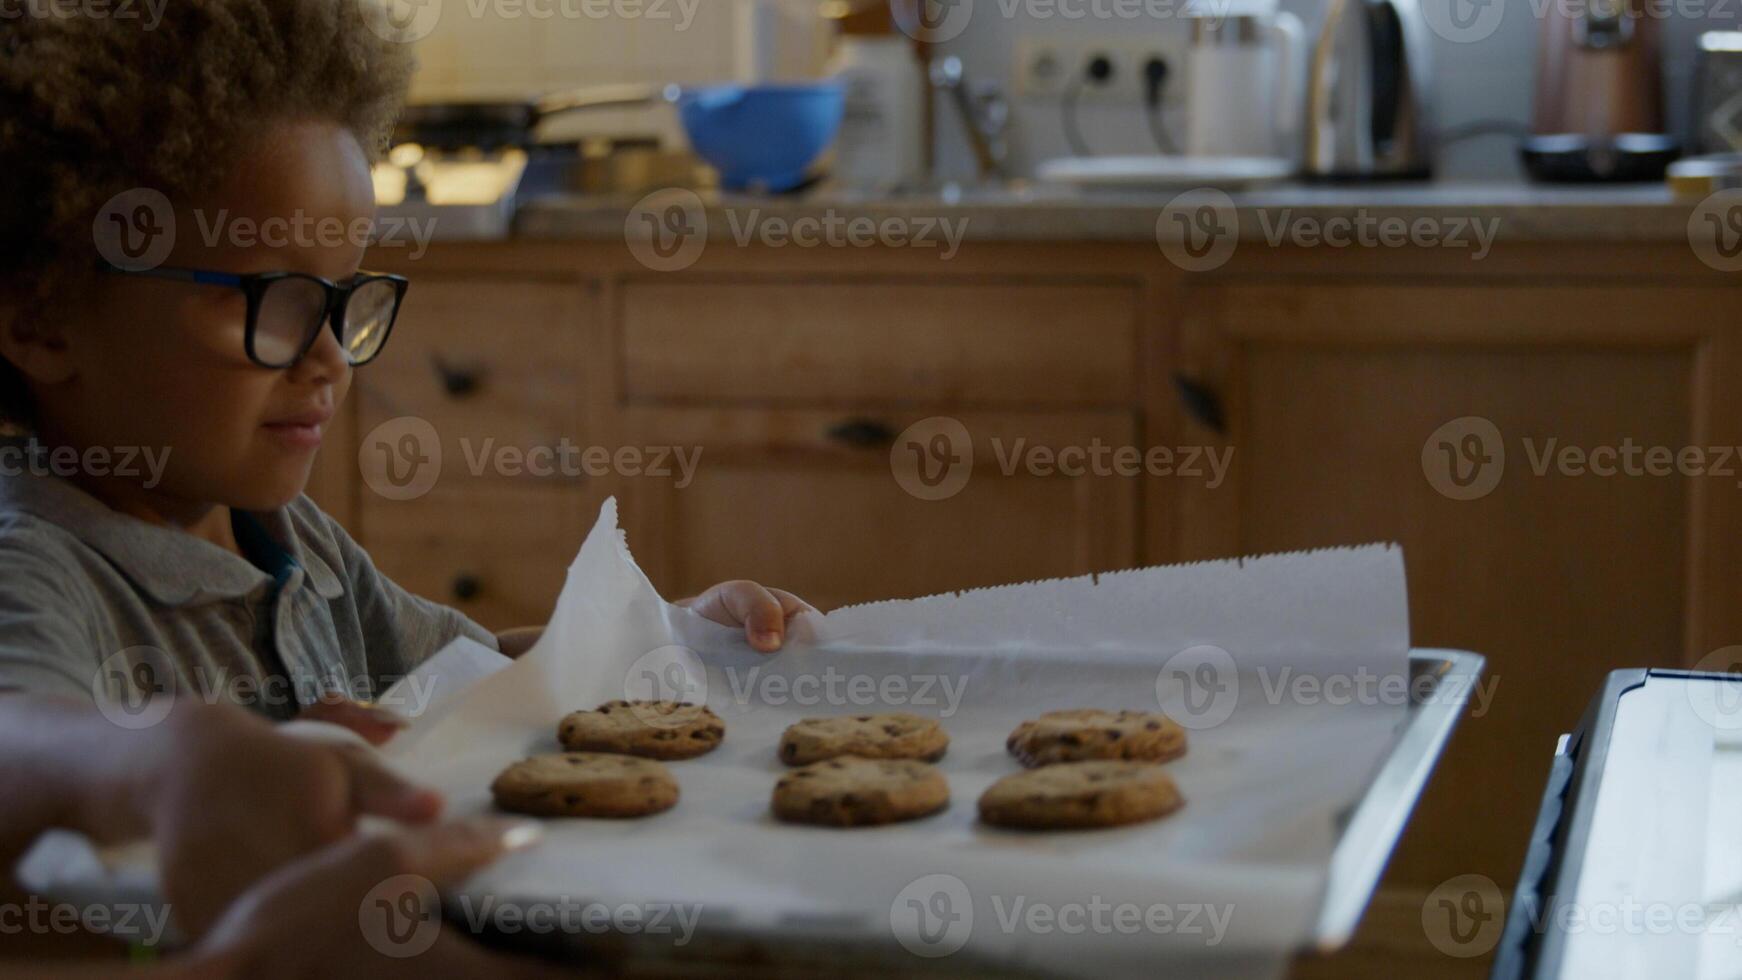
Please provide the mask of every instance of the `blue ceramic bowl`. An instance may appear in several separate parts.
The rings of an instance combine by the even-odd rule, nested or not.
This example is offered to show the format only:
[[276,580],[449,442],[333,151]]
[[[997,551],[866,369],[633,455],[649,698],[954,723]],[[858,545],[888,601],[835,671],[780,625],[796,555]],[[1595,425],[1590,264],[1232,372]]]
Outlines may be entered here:
[[729,190],[784,191],[803,183],[810,165],[828,148],[838,133],[844,112],[844,88],[838,81],[747,86],[729,85],[674,89],[667,96],[675,104],[693,149],[720,172],[723,186]]

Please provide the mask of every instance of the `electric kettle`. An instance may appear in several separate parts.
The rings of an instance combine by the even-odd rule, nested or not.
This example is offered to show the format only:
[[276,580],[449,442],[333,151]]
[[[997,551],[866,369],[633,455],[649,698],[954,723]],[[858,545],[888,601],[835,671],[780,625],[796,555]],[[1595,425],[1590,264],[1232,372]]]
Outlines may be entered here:
[[1417,0],[1332,0],[1309,59],[1302,170],[1307,177],[1323,179],[1424,178],[1430,175],[1431,164],[1428,48]]
[[1552,3],[1542,20],[1531,137],[1523,145],[1523,160],[1531,176],[1538,180],[1566,182],[1662,180],[1669,164],[1680,154],[1679,140],[1667,131],[1663,112],[1661,17],[1654,15],[1643,0],[1591,0],[1573,9]]
[[1257,157],[1293,160],[1299,152],[1305,31],[1299,19],[1270,5],[1237,11],[1191,14],[1192,39],[1187,62],[1188,78],[1185,154],[1196,157]]

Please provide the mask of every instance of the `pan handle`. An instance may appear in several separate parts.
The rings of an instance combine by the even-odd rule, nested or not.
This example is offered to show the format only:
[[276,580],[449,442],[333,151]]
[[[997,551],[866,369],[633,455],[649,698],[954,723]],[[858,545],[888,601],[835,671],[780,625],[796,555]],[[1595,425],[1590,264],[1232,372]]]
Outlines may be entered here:
[[662,89],[658,86],[637,84],[599,85],[598,86],[553,93],[540,98],[534,105],[534,124],[556,114],[589,109],[643,106],[660,101]]

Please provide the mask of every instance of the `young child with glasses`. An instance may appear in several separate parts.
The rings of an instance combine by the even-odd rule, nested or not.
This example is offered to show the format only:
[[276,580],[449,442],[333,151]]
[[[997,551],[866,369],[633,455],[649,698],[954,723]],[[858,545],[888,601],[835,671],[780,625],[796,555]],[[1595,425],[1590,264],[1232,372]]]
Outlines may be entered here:
[[[280,717],[320,715],[384,739],[393,721],[356,706],[456,637],[467,636],[515,655],[531,645],[536,629],[494,636],[459,612],[409,594],[377,571],[364,550],[303,494],[315,454],[358,369],[382,353],[412,282],[363,270],[365,243],[342,235],[225,235],[225,227],[366,228],[374,212],[370,163],[383,148],[412,68],[411,51],[373,31],[358,0],[187,0],[165,6],[160,23],[33,11],[0,22],[0,295],[0,409],[16,435],[0,471],[0,690],[129,703],[173,687]],[[744,628],[752,647],[768,653],[781,646],[789,618],[810,608],[791,594],[743,581],[720,584],[689,602],[704,617]]]

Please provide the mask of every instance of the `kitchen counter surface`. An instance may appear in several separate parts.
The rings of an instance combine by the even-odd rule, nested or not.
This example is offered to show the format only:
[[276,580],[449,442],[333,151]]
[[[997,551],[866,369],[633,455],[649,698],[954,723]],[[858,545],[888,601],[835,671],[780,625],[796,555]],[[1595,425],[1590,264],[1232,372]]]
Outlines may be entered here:
[[[1616,187],[1536,186],[1520,183],[1281,185],[1231,195],[1243,240],[1282,242],[1299,234],[1404,233],[1424,218],[1442,235],[1477,226],[1502,241],[1685,242],[1700,201],[1676,199],[1659,184]],[[808,219],[813,237],[833,227],[844,236],[855,219],[913,221],[906,234],[926,234],[922,225],[947,225],[956,238],[969,241],[1155,241],[1159,219],[1175,195],[1166,192],[1090,194],[1049,186],[1032,184],[877,197],[826,187],[791,197],[722,196],[716,193],[670,200],[702,201],[710,240],[750,240],[774,223],[797,232],[800,219]],[[642,204],[632,198],[553,196],[524,202],[517,221],[517,236],[524,239],[609,239],[624,236],[626,223]]]

